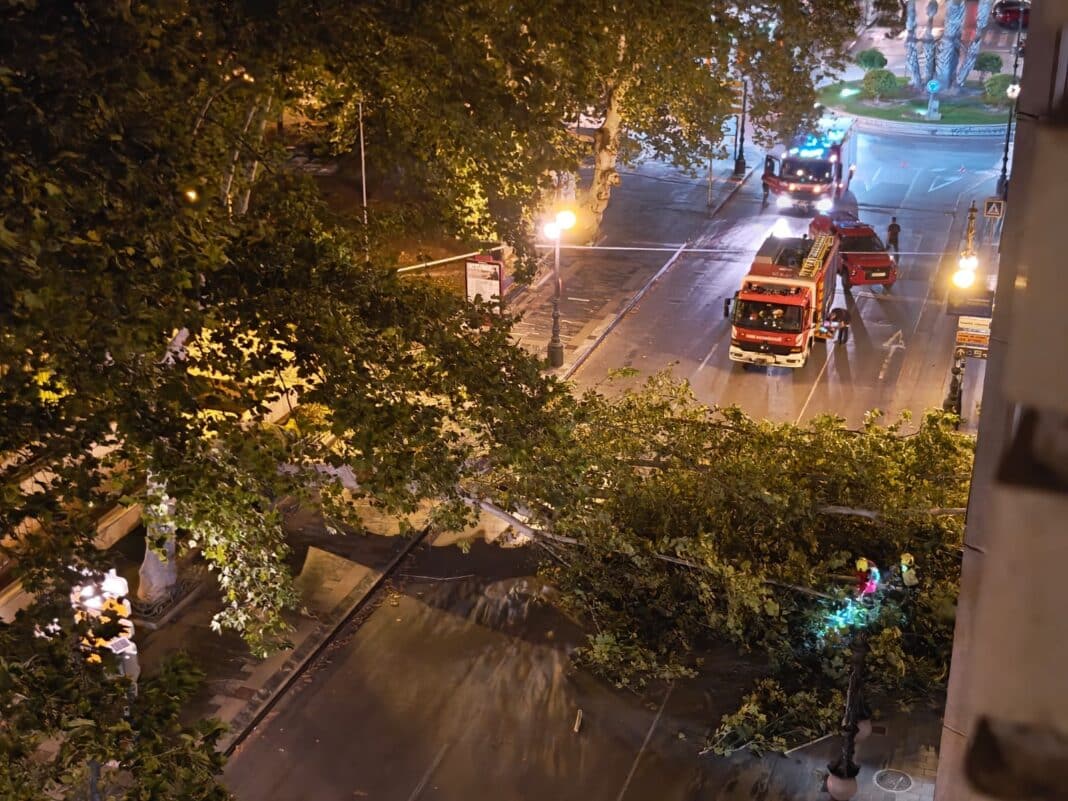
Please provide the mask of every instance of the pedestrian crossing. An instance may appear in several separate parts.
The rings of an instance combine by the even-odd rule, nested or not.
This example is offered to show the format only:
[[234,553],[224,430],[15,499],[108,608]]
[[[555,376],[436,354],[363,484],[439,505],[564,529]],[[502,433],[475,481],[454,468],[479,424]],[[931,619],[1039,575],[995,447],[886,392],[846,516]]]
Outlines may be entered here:
[[983,45],[986,49],[997,50],[1012,50],[1015,45],[1017,36],[1017,32],[1012,30],[1000,28],[995,26],[989,28],[984,32],[983,39]]

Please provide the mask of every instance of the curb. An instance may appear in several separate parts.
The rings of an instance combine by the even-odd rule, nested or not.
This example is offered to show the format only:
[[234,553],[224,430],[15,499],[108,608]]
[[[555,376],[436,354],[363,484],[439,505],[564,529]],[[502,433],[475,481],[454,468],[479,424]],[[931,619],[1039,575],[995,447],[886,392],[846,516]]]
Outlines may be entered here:
[[[688,241],[674,253],[662,267],[656,272],[615,316],[589,347],[577,355],[574,362],[560,374],[560,379],[564,381],[570,379],[616,327],[624,317],[634,309],[648,291],[677,261],[691,243]],[[708,213],[709,218],[715,217],[758,169],[755,164],[721,199]]]
[[381,571],[371,572],[355,587],[330,616],[328,620],[315,626],[311,634],[295,647],[283,665],[230,722],[232,732],[220,740],[218,750],[229,758],[235,751],[272,710],[281,698],[305,672],[313,661],[331,644],[345,625],[361,611],[401,564],[428,536],[431,527],[426,526],[412,537]]
[[1005,124],[948,125],[922,122],[896,122],[857,114],[837,107],[828,106],[831,111],[857,119],[858,130],[865,133],[887,133],[907,136],[947,138],[980,138],[999,137],[1004,135],[1006,128]]

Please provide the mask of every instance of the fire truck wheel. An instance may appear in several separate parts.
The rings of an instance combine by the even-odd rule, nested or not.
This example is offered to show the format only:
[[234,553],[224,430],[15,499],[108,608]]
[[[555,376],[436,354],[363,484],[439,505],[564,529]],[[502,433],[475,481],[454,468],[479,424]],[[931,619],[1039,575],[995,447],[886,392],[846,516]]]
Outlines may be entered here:
[[889,292],[891,289],[893,285],[892,283],[885,283],[884,282],[883,287],[884,292]]

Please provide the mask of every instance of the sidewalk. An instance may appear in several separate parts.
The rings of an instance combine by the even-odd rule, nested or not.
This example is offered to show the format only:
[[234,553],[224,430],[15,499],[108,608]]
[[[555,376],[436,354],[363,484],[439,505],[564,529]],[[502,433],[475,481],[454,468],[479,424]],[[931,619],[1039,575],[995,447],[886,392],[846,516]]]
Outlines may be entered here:
[[[942,726],[942,718],[929,710],[919,709],[906,713],[894,711],[886,719],[875,722],[872,736],[857,745],[854,761],[860,768],[856,801],[932,801]],[[729,776],[718,790],[701,797],[702,801],[740,801],[759,797],[765,801],[825,801],[829,798],[824,787],[828,764],[835,761],[841,753],[841,737],[833,735],[783,755],[767,754],[759,758],[748,755],[737,755],[729,759]]]
[[[155,670],[168,655],[185,650],[206,674],[204,683],[182,714],[188,722],[215,717],[231,728],[219,745],[227,751],[301,668],[331,636],[334,630],[365,600],[394,561],[403,558],[412,538],[397,536],[396,523],[368,510],[362,515],[370,534],[328,534],[321,516],[311,510],[297,509],[286,516],[285,524],[292,553],[290,561],[305,608],[286,616],[293,629],[288,636],[293,647],[279,651],[263,661],[252,656],[242,639],[232,632],[218,633],[211,629],[211,619],[223,607],[214,580],[168,622],[155,630],[139,629],[137,637],[142,668],[147,672]],[[446,539],[439,538],[433,545],[447,545],[462,537],[481,537],[491,541],[505,526],[490,518],[475,528]]]

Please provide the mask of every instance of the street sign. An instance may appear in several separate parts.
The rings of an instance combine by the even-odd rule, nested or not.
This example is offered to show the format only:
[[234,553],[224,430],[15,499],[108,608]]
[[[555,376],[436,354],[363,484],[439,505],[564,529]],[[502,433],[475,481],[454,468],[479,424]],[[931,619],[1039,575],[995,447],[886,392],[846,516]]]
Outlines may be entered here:
[[989,317],[982,317],[962,315],[958,320],[958,326],[955,339],[955,351],[958,357],[968,357],[986,359],[988,355],[990,336],[990,325],[991,321]]
[[984,217],[992,219],[1001,219],[1004,215],[1004,211],[1005,201],[999,198],[987,198],[984,202]]
[[926,85],[927,91],[932,94],[937,93],[941,87],[941,83],[936,79],[931,79]]

